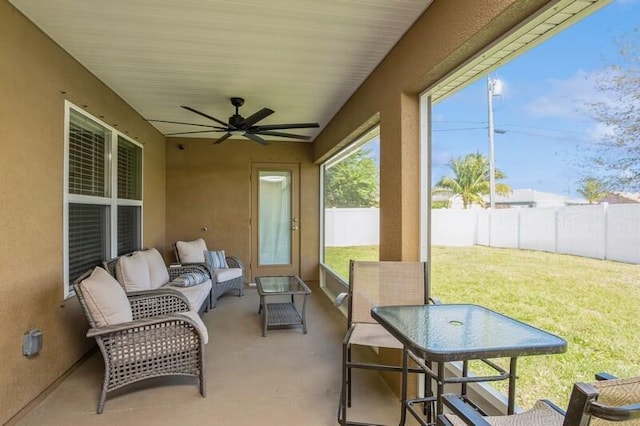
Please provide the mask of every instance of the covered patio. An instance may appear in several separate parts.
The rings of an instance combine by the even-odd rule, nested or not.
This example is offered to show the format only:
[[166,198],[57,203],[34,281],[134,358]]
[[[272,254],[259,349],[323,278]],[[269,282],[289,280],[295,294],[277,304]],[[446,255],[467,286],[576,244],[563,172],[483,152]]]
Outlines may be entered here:
[[[355,22],[360,15],[352,9],[373,7],[367,2],[341,2],[328,13],[319,2],[274,1],[270,6],[284,10],[267,19],[257,12],[261,30],[247,24],[245,9],[256,6],[246,2],[207,2],[208,7],[226,5],[227,15],[204,15],[204,2],[190,1],[187,9],[170,2],[136,2],[137,22],[128,2],[89,2],[0,0],[0,182],[0,223],[3,237],[0,246],[0,354],[0,423],[29,424],[194,424],[214,419],[221,424],[335,424],[340,378],[340,345],[347,322],[331,301],[346,285],[322,264],[321,165],[376,125],[380,127],[380,260],[429,261],[430,105],[609,2],[605,0],[494,0],[374,1],[379,20]],[[201,398],[195,385],[186,381],[176,386],[148,386],[108,399],[103,416],[96,416],[95,409],[103,369],[92,339],[86,339],[87,322],[70,288],[69,255],[69,211],[74,203],[95,203],[93,196],[78,199],[68,189],[70,115],[75,112],[100,125],[117,141],[126,140],[141,154],[140,189],[134,200],[122,199],[113,191],[96,205],[107,206],[102,225],[110,235],[102,261],[118,256],[118,202],[135,213],[139,247],[157,248],[167,264],[175,261],[171,244],[179,240],[205,239],[209,249],[222,249],[245,262],[248,293],[244,298],[223,297],[213,311],[203,315],[211,338],[206,350],[207,398]],[[265,164],[289,167],[296,172],[295,251],[289,271],[299,275],[313,290],[308,311],[309,335],[293,330],[271,332],[267,338],[260,336],[256,289],[248,286],[260,272],[256,246],[255,171]],[[183,129],[152,124],[149,119],[184,120],[194,118],[179,107],[188,104],[225,119],[232,95],[251,99],[244,116],[268,106],[281,111],[276,121],[287,123],[318,121],[320,128],[308,132],[309,143],[272,138],[268,147],[235,136],[219,145],[212,136],[171,135]],[[395,423],[399,402],[383,381],[374,381],[355,407],[380,422]],[[152,19],[166,20],[184,13],[199,22],[167,41],[163,27]],[[204,49],[194,48],[189,34],[212,28],[231,16],[230,30],[221,32]],[[25,332],[41,329],[44,342],[41,353],[28,358],[20,351]],[[147,64],[173,55],[164,49],[170,47],[190,55],[170,69],[158,66],[162,79]],[[259,59],[244,35],[275,40]],[[202,59],[216,54],[218,45],[233,41],[219,66]],[[263,71],[265,64],[277,64],[265,78],[243,77],[242,69]],[[135,50],[136,37],[154,39],[156,51]],[[354,22],[354,33],[337,33],[331,24],[339,18],[342,23]],[[110,36],[94,29],[132,31],[129,40]],[[351,50],[338,57],[332,47],[356,40]],[[297,35],[307,41],[294,56],[292,46]],[[310,10],[326,19],[319,23],[309,18]],[[295,32],[281,33],[283,18]]]

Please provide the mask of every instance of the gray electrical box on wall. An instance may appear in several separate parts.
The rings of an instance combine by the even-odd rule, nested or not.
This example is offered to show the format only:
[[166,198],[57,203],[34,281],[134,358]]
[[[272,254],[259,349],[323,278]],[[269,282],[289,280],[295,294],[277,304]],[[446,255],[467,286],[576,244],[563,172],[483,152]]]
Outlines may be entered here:
[[33,329],[24,334],[23,339],[22,352],[24,356],[31,357],[37,354],[41,351],[42,347],[43,341],[42,331],[37,329]]

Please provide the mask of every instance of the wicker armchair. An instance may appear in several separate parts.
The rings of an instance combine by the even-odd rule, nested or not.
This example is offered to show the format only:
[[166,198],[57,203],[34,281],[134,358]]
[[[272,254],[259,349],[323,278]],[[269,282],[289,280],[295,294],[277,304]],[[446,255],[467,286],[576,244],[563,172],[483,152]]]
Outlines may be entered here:
[[208,250],[205,241],[201,239],[190,241],[179,241],[173,244],[175,256],[177,261],[184,266],[188,266],[195,265],[206,268],[212,278],[212,307],[215,307],[217,300],[223,295],[232,290],[237,290],[239,298],[244,295],[244,264],[239,258],[232,256],[225,256],[226,261],[228,268],[220,269],[213,268],[205,259],[205,254]]
[[[593,426],[608,425],[612,422],[621,422],[625,425],[640,425],[640,377],[623,379],[611,379],[589,383],[575,383],[566,412],[547,400],[541,400],[536,403],[533,408],[522,413],[506,416],[494,416],[484,417],[468,405],[458,396],[451,394],[446,394],[442,397],[446,407],[450,409],[453,414],[443,414],[438,417],[438,425],[443,426],[475,425],[480,426],[534,426],[538,425],[551,426]],[[597,378],[602,378],[608,375],[598,375]]]
[[[101,268],[97,267],[76,280],[73,286],[77,297],[90,325],[87,336],[95,338],[104,360],[105,373],[97,410],[98,415],[102,413],[108,393],[139,381],[151,378],[167,376],[191,376],[199,379],[199,390],[202,397],[206,396],[204,369],[204,346],[209,338],[206,329],[196,312],[190,311],[186,297],[172,290],[159,289],[152,293],[136,294],[126,294],[117,281]],[[129,321],[120,322],[123,318]]]

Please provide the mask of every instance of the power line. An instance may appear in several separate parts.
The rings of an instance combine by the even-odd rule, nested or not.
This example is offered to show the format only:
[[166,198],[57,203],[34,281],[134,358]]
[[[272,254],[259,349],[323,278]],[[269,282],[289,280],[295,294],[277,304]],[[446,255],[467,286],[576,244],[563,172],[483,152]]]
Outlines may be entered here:
[[444,132],[461,131],[474,130],[485,129],[486,131],[487,127],[486,126],[484,127],[476,127],[460,128],[440,129],[433,129],[432,132]]
[[551,131],[561,132],[572,133],[589,134],[589,132],[575,130],[561,129],[548,128],[537,126],[533,126],[521,125],[510,123],[505,123],[506,126],[509,126],[525,128],[542,130]]

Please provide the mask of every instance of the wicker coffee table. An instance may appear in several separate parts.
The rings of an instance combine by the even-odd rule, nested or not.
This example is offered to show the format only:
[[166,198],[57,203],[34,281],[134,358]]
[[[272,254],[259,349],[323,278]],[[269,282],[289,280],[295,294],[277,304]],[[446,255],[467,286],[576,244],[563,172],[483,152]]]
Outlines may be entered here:
[[[261,314],[263,336],[267,337],[267,329],[297,327],[302,325],[303,333],[307,333],[305,317],[306,301],[306,296],[312,292],[303,281],[297,276],[265,276],[263,277],[256,277],[256,283],[260,301],[259,313]],[[277,302],[266,303],[267,297],[278,298]],[[295,296],[301,296],[302,301],[298,301],[300,308],[296,306]]]

